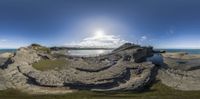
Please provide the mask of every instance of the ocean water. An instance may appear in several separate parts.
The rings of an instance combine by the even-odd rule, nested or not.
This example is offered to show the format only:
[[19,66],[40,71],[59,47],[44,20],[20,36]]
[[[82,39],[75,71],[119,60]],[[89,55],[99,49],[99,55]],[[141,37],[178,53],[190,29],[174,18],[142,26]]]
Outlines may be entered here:
[[[191,54],[200,54],[200,49],[154,49],[158,51],[161,50],[165,50],[167,52],[185,52]],[[164,61],[162,55],[158,53],[156,53],[151,57],[147,58],[147,60],[152,62],[153,63],[157,65],[161,65]]]
[[200,54],[200,49],[154,49],[157,50],[164,50],[168,52],[185,52],[189,54]]
[[[109,53],[113,50],[71,50],[68,52],[70,55],[74,55],[79,56],[80,55],[81,56],[94,55],[95,56],[96,55]],[[190,54],[200,54],[200,49],[154,49],[157,50],[164,50],[168,52],[186,52]],[[15,49],[0,49],[0,55],[1,53],[10,52],[14,52],[17,50]]]
[[0,55],[1,53],[10,52],[15,52],[17,50],[15,49],[0,49]]

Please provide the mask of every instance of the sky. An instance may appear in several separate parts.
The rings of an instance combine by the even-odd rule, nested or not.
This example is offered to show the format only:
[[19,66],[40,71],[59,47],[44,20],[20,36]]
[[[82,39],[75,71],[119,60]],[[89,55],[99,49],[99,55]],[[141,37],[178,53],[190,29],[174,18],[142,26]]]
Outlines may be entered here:
[[124,43],[130,42],[146,46],[150,45],[156,48],[196,48],[200,49],[200,1],[198,0],[0,0],[0,48],[17,48],[22,46],[26,46],[32,43],[38,43],[47,46],[84,46],[95,47],[93,46],[116,47]]

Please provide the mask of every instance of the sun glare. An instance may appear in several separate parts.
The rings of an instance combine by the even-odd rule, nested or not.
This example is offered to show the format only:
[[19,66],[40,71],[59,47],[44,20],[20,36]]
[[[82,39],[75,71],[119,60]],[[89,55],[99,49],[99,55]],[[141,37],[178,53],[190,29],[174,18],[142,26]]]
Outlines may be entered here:
[[105,32],[101,30],[97,30],[95,33],[95,37],[98,38],[102,38],[105,34]]

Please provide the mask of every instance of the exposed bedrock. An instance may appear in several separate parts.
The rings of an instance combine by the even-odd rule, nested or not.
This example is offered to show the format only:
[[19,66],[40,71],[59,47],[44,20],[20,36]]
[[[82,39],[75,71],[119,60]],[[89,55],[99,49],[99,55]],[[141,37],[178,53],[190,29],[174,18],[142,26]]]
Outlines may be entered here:
[[[128,43],[108,54],[94,57],[73,57],[65,56],[63,57],[67,63],[62,69],[54,69],[43,71],[38,70],[32,67],[32,63],[38,62],[42,60],[56,60],[57,57],[51,53],[49,48],[43,47],[39,45],[33,45],[26,48],[22,48],[18,49],[14,55],[9,59],[12,63],[7,64],[6,68],[2,70],[4,72],[2,77],[4,77],[5,83],[5,88],[15,88],[19,89],[28,90],[28,91],[33,90],[37,91],[43,89],[40,87],[58,87],[76,89],[84,89],[100,91],[133,90],[141,90],[154,79],[156,67],[150,62],[146,61],[146,58],[153,55],[153,51],[152,47],[141,47],[138,45]],[[49,91],[45,90],[44,92],[48,93]]]
[[161,54],[163,55],[164,63],[158,73],[158,78],[161,79],[162,83],[173,88],[181,90],[200,90],[200,56],[198,55],[189,55],[185,53],[164,53],[166,54]]
[[[42,93],[63,93],[72,92],[71,88],[72,89],[84,89],[96,91],[115,91],[142,90],[153,81],[156,75],[161,80],[163,84],[179,90],[200,90],[200,55],[192,55],[184,53],[170,53],[154,54],[154,57],[148,58],[153,55],[153,51],[152,47],[141,47],[138,45],[127,43],[109,53],[109,54],[92,57],[77,57],[65,55],[61,55],[56,53],[50,53],[50,49],[39,45],[32,45],[28,47],[18,49],[14,54],[7,53],[0,56],[0,62],[1,66],[0,73],[0,90],[4,90],[8,88],[13,88],[18,89],[29,92]],[[60,58],[64,59],[67,63],[60,69],[53,69],[42,71],[35,69],[31,64],[39,62],[42,60],[55,60]],[[154,65],[161,65],[158,71],[158,76],[157,73],[157,69],[159,68]]]

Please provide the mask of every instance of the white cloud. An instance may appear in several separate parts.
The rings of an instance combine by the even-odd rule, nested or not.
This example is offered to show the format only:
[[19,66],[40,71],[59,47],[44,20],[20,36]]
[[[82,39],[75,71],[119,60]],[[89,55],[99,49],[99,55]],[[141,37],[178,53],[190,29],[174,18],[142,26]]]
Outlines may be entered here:
[[140,40],[143,41],[145,41],[147,38],[147,36],[142,36]]
[[140,37],[139,36],[139,40],[138,38],[137,44],[144,46],[148,46],[153,44],[151,43],[155,40],[144,35]]
[[127,42],[127,41],[120,39],[120,36],[111,35],[101,34],[96,34],[96,35],[89,37],[84,38],[83,40],[79,42],[75,42],[68,44],[66,44],[66,46],[70,46],[83,47],[99,47],[110,48],[114,48],[118,47]]

